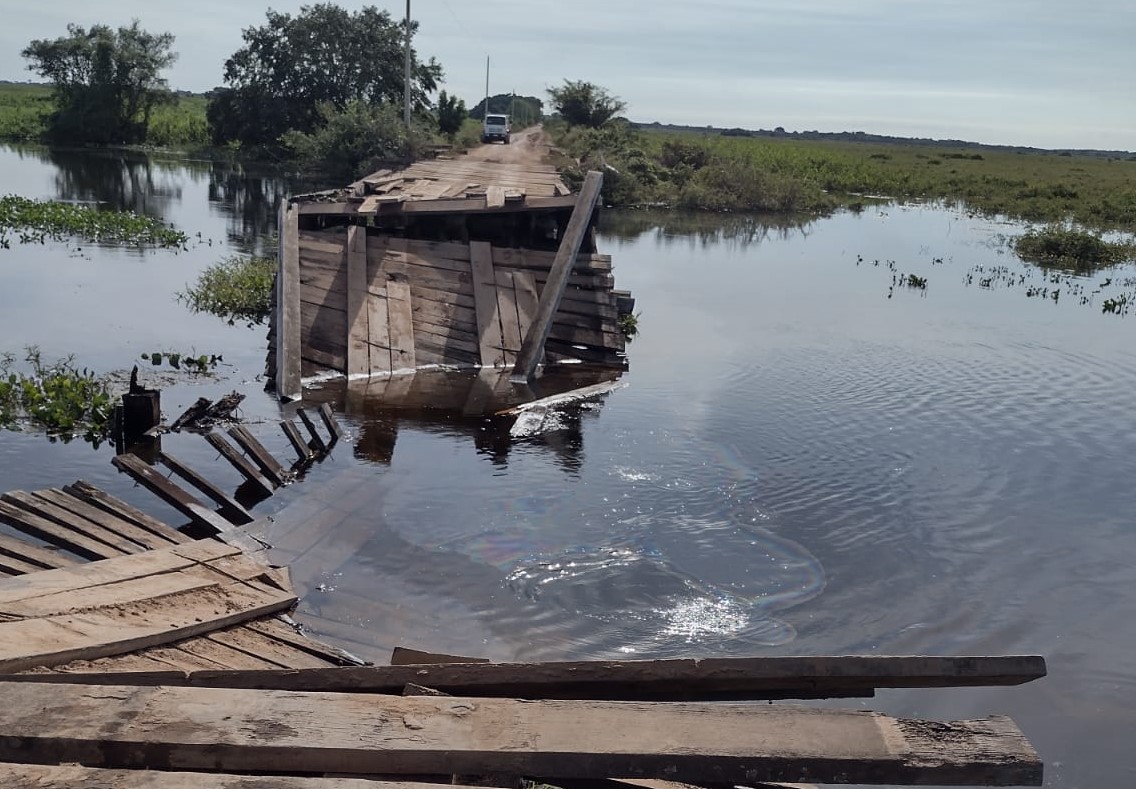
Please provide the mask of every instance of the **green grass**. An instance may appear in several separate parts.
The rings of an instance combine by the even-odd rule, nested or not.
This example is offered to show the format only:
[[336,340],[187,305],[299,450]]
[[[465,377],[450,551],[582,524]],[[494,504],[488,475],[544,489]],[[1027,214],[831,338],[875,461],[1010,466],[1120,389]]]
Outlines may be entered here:
[[87,206],[59,202],[32,200],[14,195],[0,197],[0,249],[9,248],[14,240],[18,243],[43,243],[46,239],[59,240],[74,238],[93,243],[135,246],[154,246],[166,248],[182,248],[188,241],[188,236],[158,219],[128,212],[98,210]]
[[239,321],[247,322],[250,326],[264,322],[270,314],[272,306],[273,284],[277,263],[276,258],[252,257],[233,255],[204,270],[195,284],[178,294],[178,298],[194,312],[206,312],[222,318],[232,325]]
[[1014,251],[1024,260],[1042,265],[1068,269],[1084,272],[1136,260],[1136,245],[1119,241],[1108,241],[1092,233],[1077,229],[1057,226],[1050,226],[1042,229],[1032,230],[1014,240]]
[[[52,89],[50,85],[3,83],[0,87],[0,140],[19,142],[43,141],[47,129],[48,117],[53,111]],[[210,139],[206,115],[207,98],[203,95],[179,95],[175,104],[156,107],[151,118],[145,145],[168,148],[193,148],[209,146]]]
[[557,145],[581,165],[568,167],[567,177],[579,177],[582,169],[605,168],[605,202],[614,205],[658,204],[714,211],[760,211],[824,213],[841,208],[853,208],[872,197],[900,200],[935,200],[985,214],[1039,222],[1075,221],[1085,227],[1136,232],[1136,160],[991,149],[957,149],[912,145],[752,138],[658,131],[636,131],[615,125],[598,131],[547,123]]

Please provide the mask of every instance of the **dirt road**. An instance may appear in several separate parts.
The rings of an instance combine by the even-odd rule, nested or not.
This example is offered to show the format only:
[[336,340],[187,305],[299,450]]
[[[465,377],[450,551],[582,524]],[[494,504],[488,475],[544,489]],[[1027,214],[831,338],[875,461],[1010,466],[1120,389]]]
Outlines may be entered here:
[[498,143],[484,144],[467,152],[464,157],[471,160],[507,164],[547,164],[550,141],[542,126],[537,125],[512,134],[508,145]]

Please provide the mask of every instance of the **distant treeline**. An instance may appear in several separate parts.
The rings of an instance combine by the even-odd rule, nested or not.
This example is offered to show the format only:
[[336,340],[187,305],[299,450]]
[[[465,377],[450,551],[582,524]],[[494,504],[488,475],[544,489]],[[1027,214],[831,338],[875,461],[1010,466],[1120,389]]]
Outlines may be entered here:
[[[539,122],[543,116],[544,110],[544,104],[542,100],[536,97],[510,94],[497,94],[488,98],[489,114],[504,114],[509,115],[513,126],[518,127],[526,126]],[[479,121],[484,121],[486,101],[483,97],[469,112],[469,117]]]

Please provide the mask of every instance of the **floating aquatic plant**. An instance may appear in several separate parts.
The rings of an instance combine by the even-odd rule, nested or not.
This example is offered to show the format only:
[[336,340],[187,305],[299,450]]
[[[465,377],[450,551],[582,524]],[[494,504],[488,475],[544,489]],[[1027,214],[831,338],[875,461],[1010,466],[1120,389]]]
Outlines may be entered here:
[[0,426],[11,429],[27,424],[45,428],[50,435],[67,441],[78,435],[97,445],[106,434],[113,409],[112,398],[105,383],[87,368],[76,368],[72,356],[50,363],[43,361],[39,349],[33,346],[26,349],[25,360],[28,369],[17,369],[16,358],[12,353],[0,354]]
[[225,319],[231,325],[239,321],[247,322],[250,326],[264,322],[271,312],[274,278],[277,266],[275,258],[235,255],[227,258],[203,271],[195,284],[178,294],[179,300],[188,305],[193,312],[206,312]]
[[186,235],[158,219],[130,212],[101,210],[88,206],[62,202],[33,200],[15,195],[0,196],[0,248],[10,248],[13,241],[24,244],[75,238],[91,243],[169,248],[181,248],[189,241]]

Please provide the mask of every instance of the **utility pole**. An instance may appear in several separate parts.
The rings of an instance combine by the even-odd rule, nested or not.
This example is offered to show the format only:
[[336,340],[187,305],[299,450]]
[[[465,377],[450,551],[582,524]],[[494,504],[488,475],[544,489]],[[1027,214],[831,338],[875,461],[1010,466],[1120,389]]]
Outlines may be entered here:
[[404,120],[408,130],[410,129],[411,121],[411,79],[412,67],[411,44],[411,0],[407,0],[406,4],[405,39],[405,63],[404,108]]
[[489,113],[489,85],[490,63],[490,56],[487,54],[486,65],[485,101],[484,105],[483,120]]

